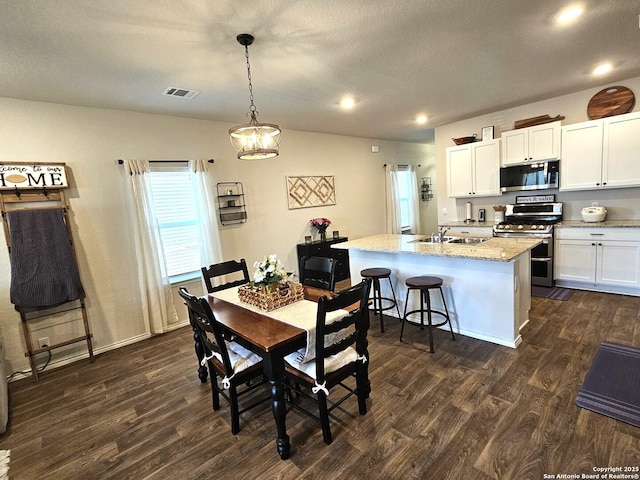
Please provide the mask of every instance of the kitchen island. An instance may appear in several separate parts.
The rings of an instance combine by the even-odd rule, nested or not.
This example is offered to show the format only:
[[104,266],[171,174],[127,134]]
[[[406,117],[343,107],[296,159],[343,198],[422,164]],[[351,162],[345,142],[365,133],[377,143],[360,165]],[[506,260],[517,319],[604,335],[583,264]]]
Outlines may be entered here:
[[[491,238],[484,242],[475,244],[461,244],[418,242],[425,235],[403,235],[381,234],[334,245],[333,248],[349,249],[351,283],[361,281],[360,271],[365,268],[382,267],[391,269],[393,286],[398,300],[401,314],[404,308],[407,290],[405,284],[406,279],[413,276],[433,275],[443,278],[443,289],[455,333],[515,348],[522,342],[520,330],[527,322],[531,303],[530,250],[540,243],[540,239],[524,238]],[[412,293],[408,309],[420,308],[418,294]],[[433,308],[442,309],[440,295],[431,295]],[[383,296],[390,297],[391,293],[388,282],[381,282]],[[394,310],[386,310],[387,315]]]

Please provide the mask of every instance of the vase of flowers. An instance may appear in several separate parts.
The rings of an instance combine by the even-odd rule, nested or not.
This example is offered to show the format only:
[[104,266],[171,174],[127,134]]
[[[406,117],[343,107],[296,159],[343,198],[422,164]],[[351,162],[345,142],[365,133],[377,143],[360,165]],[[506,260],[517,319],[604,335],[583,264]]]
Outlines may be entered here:
[[262,286],[266,291],[275,291],[280,283],[286,280],[287,276],[287,272],[275,253],[268,256],[265,256],[263,260],[254,262],[253,266],[256,269],[253,276],[253,280],[254,284]]
[[311,225],[317,229],[320,235],[321,241],[326,241],[326,231],[331,222],[328,218],[315,218],[310,221]]

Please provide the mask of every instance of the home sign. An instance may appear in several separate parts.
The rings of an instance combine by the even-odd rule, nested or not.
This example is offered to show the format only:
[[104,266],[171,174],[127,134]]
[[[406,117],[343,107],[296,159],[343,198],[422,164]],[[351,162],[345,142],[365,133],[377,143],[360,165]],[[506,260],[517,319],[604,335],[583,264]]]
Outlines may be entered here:
[[65,164],[45,163],[0,163],[0,190],[55,188],[68,188]]

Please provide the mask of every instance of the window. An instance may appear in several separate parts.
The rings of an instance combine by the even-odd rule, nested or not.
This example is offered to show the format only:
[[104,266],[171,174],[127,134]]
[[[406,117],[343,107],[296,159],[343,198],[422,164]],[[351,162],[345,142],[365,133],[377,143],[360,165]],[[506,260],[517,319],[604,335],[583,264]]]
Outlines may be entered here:
[[181,281],[199,276],[200,272],[200,230],[196,212],[197,212],[190,173],[187,162],[181,162],[161,163],[151,163],[150,177],[155,213],[160,229],[162,248],[164,254],[168,277],[173,281]]

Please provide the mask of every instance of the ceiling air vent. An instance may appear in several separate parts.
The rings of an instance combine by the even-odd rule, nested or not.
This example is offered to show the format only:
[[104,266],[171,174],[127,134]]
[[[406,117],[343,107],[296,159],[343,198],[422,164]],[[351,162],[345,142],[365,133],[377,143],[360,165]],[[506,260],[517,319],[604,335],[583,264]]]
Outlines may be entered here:
[[164,91],[162,95],[184,98],[191,99],[198,95],[200,92],[192,90],[183,89],[174,87],[170,87]]

